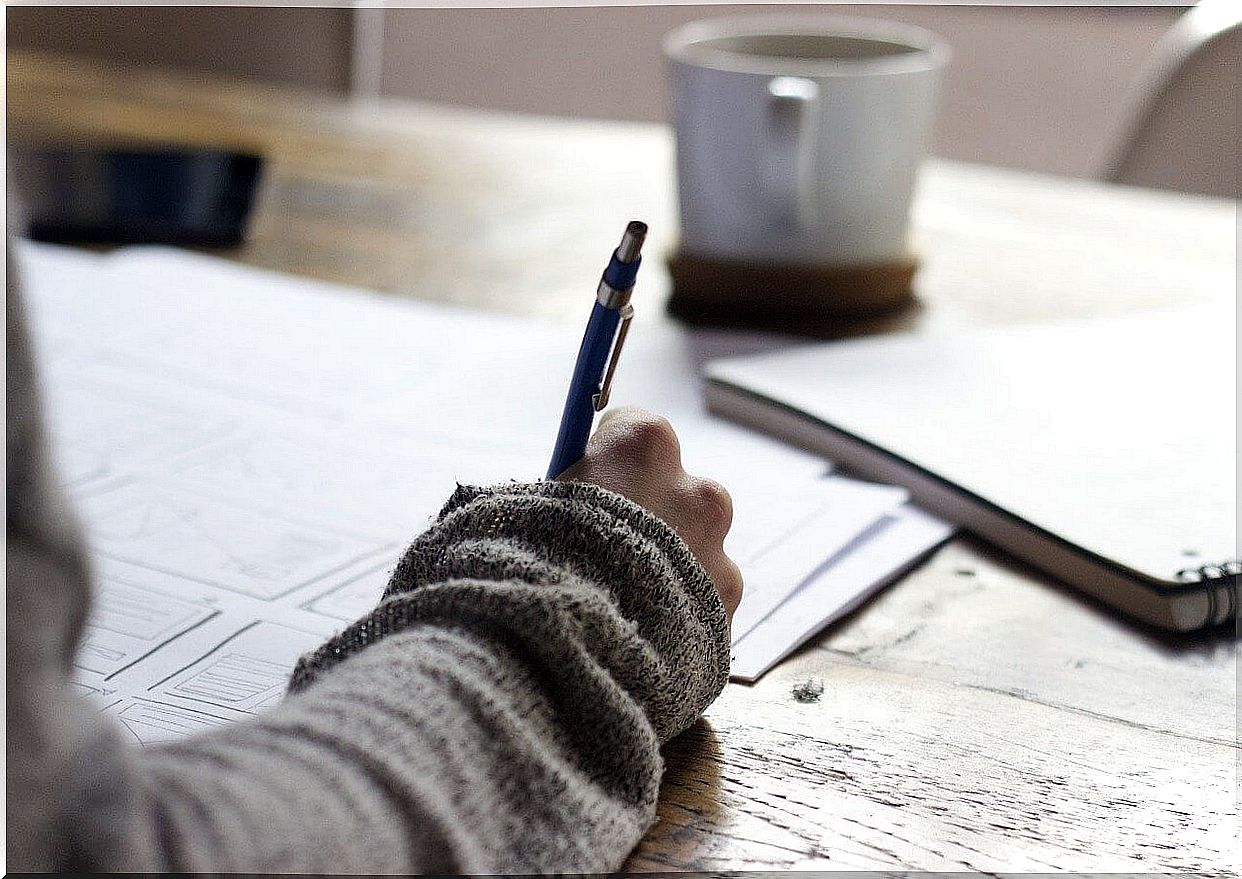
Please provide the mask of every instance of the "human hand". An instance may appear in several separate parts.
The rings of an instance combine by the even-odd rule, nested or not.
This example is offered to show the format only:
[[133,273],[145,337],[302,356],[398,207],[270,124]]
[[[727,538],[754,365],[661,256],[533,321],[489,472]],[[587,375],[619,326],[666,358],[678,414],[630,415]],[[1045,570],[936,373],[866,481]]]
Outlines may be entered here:
[[727,491],[716,482],[692,476],[682,468],[679,442],[668,420],[636,407],[619,407],[606,412],[589,441],[584,457],[557,477],[558,481],[588,482],[625,496],[666,522],[682,538],[713,581],[730,621],[741,599],[743,583],[739,568],[724,552],[723,541],[732,522],[732,501]]

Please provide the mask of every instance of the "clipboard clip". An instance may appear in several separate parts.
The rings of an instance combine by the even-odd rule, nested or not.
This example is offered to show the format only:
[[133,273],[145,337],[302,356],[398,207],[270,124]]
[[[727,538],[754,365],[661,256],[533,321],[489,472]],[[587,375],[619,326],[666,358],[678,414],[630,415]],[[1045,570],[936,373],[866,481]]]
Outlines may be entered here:
[[611,387],[621,351],[634,314],[633,307],[627,303],[620,309],[621,321],[613,346],[610,359],[600,390],[592,396],[593,410],[600,413],[607,405],[610,397]]

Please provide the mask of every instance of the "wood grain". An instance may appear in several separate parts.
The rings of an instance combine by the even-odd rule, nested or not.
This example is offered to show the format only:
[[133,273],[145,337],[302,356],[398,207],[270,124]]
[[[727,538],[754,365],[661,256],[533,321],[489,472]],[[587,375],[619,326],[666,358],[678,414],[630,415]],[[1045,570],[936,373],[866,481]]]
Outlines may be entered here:
[[[1178,638],[1138,628],[969,538],[961,538],[752,687],[732,685],[694,728],[670,747],[658,822],[626,866],[635,870],[890,869],[1001,871],[1180,871],[1218,875],[1235,872],[1238,834],[1235,629]],[[113,69],[75,60],[15,54],[7,64],[10,139],[192,143],[258,149],[270,160],[248,245],[228,258],[393,293],[571,323],[623,219],[644,216],[652,226],[651,253],[671,253],[676,246],[672,141],[663,126],[525,118],[395,102],[354,106],[307,94]],[[1236,204],[934,161],[921,179],[912,240],[923,263],[915,285],[923,307],[895,325],[906,331],[1124,313],[1234,294]],[[668,272],[653,258],[643,280],[638,324],[662,324]],[[819,702],[797,702],[790,690],[810,678],[826,686]]]
[[[1234,723],[1235,645],[1227,634],[1204,635],[1170,644],[1161,634],[1137,632],[1099,609],[1034,577],[980,546],[960,540],[843,625],[750,688],[732,687],[709,711],[704,722],[671,748],[660,821],[632,862],[643,869],[906,869],[1028,872],[1227,871],[1237,847],[1236,733]],[[793,687],[809,678],[824,682],[826,692],[816,704],[792,699]]]

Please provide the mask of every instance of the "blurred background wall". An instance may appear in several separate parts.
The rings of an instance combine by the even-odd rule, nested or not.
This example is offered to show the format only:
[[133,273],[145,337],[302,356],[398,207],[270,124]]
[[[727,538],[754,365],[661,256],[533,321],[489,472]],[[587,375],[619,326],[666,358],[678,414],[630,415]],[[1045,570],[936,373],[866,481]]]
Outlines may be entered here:
[[789,11],[879,17],[921,25],[942,35],[954,49],[932,152],[940,156],[1077,176],[1096,176],[1132,107],[1132,93],[1152,48],[1186,7],[1064,7],[823,4],[788,6],[711,5],[501,9],[362,9],[311,7],[8,7],[8,43],[11,48],[33,48],[270,82],[332,92],[416,98],[506,111],[633,120],[664,120],[667,108],[660,51],[661,36],[682,21],[734,13]]
[[6,8],[8,49],[32,48],[117,61],[123,64],[146,65],[232,77],[243,78],[344,93],[350,85],[354,10],[347,8],[270,7],[64,6],[11,7]]

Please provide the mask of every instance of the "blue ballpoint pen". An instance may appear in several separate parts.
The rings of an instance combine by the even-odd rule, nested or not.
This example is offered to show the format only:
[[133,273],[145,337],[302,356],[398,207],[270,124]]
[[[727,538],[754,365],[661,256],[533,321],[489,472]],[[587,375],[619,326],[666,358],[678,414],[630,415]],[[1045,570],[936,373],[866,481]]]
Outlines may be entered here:
[[640,253],[647,231],[646,223],[631,221],[602,276],[574,369],[547,478],[552,479],[583,457],[596,413],[606,407],[620,352],[633,315],[630,298],[641,261]]

